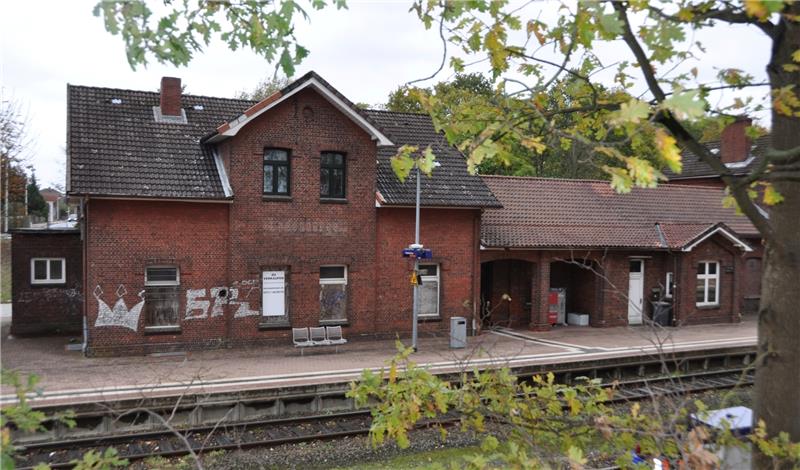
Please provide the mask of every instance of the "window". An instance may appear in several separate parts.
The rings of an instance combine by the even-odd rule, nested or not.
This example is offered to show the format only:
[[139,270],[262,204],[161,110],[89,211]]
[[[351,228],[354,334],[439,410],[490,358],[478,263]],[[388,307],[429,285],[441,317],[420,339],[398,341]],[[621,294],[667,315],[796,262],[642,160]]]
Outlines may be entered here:
[[643,261],[639,259],[629,260],[629,272],[632,273],[642,273],[643,269]]
[[439,266],[436,264],[419,264],[420,283],[419,292],[419,317],[439,317]]
[[178,310],[179,306],[179,291],[180,279],[178,267],[170,266],[154,266],[145,268],[145,299],[146,321],[145,326],[152,329],[167,328],[176,328],[179,324]]
[[31,258],[31,284],[64,284],[66,281],[65,258]]
[[347,307],[347,270],[346,266],[324,266],[320,268],[320,296],[321,322],[345,322],[347,319],[346,313]]
[[719,263],[711,261],[703,261],[698,263],[697,273],[696,304],[700,306],[718,305],[719,301]]
[[673,273],[671,272],[667,272],[666,274],[665,289],[664,297],[667,298],[672,298],[673,280]]
[[320,184],[320,196],[323,198],[345,198],[345,187],[346,183],[345,170],[345,157],[342,153],[324,152],[321,155]]
[[264,153],[264,171],[263,175],[264,181],[263,193],[266,195],[289,195],[290,181],[290,160],[288,151],[281,149],[266,149]]

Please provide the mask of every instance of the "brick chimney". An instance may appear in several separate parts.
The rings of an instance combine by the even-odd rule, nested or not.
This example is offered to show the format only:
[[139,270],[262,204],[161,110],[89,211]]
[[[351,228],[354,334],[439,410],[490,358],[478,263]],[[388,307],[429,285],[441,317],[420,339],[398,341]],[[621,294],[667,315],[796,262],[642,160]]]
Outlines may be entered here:
[[167,116],[180,117],[182,114],[181,91],[181,79],[174,77],[162,77],[161,81],[160,96],[160,108],[162,116]]
[[735,121],[724,128],[721,134],[720,151],[720,158],[723,163],[732,163],[744,161],[748,158],[750,152],[751,144],[749,137],[745,133],[746,128],[752,125],[752,120],[744,116],[739,116]]

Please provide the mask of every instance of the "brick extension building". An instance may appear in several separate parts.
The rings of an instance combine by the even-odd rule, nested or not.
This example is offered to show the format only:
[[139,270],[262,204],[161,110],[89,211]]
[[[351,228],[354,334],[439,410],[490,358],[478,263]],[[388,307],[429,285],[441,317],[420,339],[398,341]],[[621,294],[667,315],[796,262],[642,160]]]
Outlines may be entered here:
[[[445,143],[428,116],[358,109],[316,74],[310,73],[260,102],[182,95],[179,79],[164,78],[159,93],[77,86],[68,86],[68,195],[82,204],[81,224],[84,337],[87,354],[123,354],[276,342],[287,345],[291,326],[343,325],[346,337],[405,335],[411,328],[411,262],[399,254],[413,239],[414,182],[399,183],[388,162],[399,145],[432,146],[442,166],[422,182],[421,241],[433,251],[434,258],[422,265],[421,331],[446,331],[451,315],[472,318],[474,327],[492,324],[549,329],[548,302],[550,287],[566,288],[567,310],[588,314],[592,326],[635,324],[648,317],[647,301],[656,287],[662,295],[672,293],[678,322],[738,321],[744,258],[759,256],[752,226],[721,205],[722,192],[709,188],[635,189],[631,195],[612,194],[607,182],[470,176],[462,154]],[[638,295],[633,311],[624,297]]]

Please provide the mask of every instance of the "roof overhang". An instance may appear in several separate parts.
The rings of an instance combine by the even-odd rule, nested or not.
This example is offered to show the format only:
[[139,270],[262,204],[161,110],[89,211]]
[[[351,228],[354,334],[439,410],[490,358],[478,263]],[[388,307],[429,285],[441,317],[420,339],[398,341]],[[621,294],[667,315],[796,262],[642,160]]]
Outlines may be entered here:
[[715,234],[720,234],[729,240],[733,244],[738,247],[743,251],[748,252],[752,252],[753,250],[747,243],[742,240],[729,229],[720,223],[703,232],[693,240],[680,249],[684,252],[691,252],[695,247]]
[[216,133],[207,139],[206,143],[215,143],[234,136],[245,126],[264,113],[280,104],[304,89],[311,87],[371,136],[378,146],[393,146],[392,141],[350,105],[313,76],[287,91],[281,90],[250,107],[240,116],[234,120],[223,124],[217,128]]

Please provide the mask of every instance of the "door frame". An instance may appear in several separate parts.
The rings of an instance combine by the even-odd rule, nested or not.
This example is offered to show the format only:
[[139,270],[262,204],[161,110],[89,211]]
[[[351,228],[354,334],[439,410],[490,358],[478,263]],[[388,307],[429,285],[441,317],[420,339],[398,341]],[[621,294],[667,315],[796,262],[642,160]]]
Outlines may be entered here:
[[[628,325],[641,325],[644,321],[644,295],[645,273],[645,258],[629,258],[629,272],[628,295],[628,304],[627,321]],[[631,299],[631,291],[632,273],[630,269],[630,263],[636,261],[640,263],[641,271],[637,273],[640,277],[640,302],[638,316],[638,321],[631,322],[632,312],[635,313],[635,307]]]

